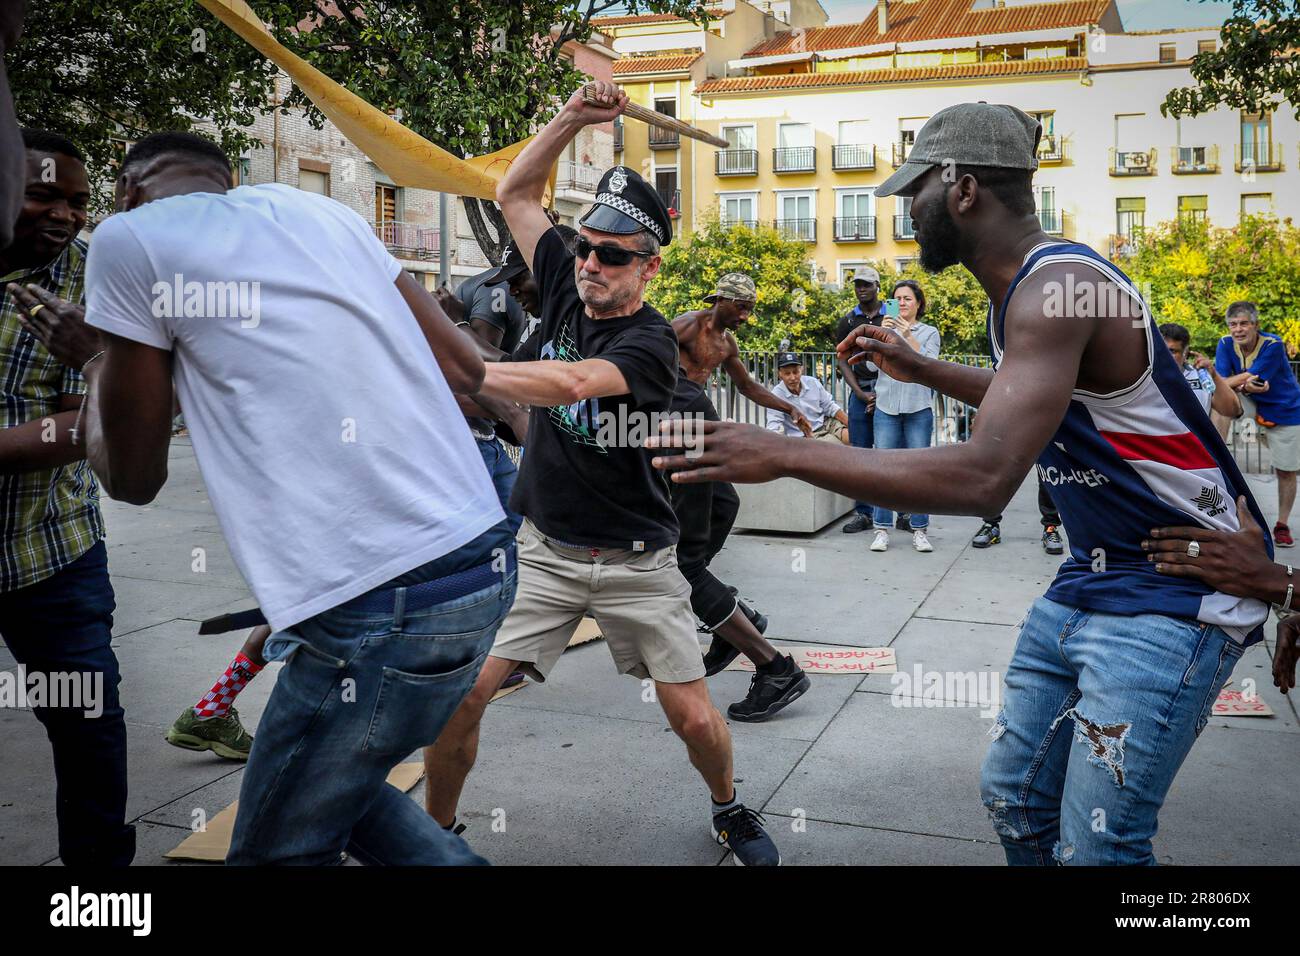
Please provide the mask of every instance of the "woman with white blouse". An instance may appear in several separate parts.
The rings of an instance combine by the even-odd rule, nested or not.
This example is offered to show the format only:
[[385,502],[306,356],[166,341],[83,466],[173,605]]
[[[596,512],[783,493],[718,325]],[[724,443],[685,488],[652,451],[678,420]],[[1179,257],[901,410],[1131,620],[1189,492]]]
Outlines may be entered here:
[[[923,385],[898,381],[880,370],[876,387],[876,401],[873,423],[875,449],[922,448],[930,446],[933,434],[933,390]],[[901,280],[893,287],[892,296],[898,303],[898,318],[884,317],[881,326],[897,332],[909,346],[928,357],[937,357],[940,350],[940,334],[936,328],[921,321],[926,309],[925,297],[920,284],[912,280]],[[877,506],[874,510],[875,535],[869,550],[882,553],[888,546],[888,530],[893,523],[893,512]],[[910,521],[914,549],[920,552],[931,552],[933,548],[926,534],[930,516],[923,514],[911,514]]]

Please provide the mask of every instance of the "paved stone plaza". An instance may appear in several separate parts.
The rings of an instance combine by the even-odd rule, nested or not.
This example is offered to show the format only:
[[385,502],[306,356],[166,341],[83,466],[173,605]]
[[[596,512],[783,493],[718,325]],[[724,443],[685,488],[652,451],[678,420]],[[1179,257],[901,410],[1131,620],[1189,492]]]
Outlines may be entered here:
[[[460,814],[474,848],[496,863],[667,864],[730,862],[709,835],[706,793],[655,702],[645,702],[638,681],[617,675],[602,642],[568,650],[548,684],[528,686],[489,707],[477,768],[468,781]],[[767,724],[733,724],[739,796],[764,812],[787,864],[1000,864],[1004,859],[979,800],[978,775],[991,721],[976,707],[892,707],[889,675],[815,675],[809,694]],[[886,555],[868,552],[869,535],[843,536],[837,522],[816,536],[734,534],[714,569],[771,619],[768,637],[784,642],[894,647],[900,671],[1002,672],[1011,655],[1018,622],[1053,574],[1056,561],[1042,552],[1032,479],[1006,511],[1003,544],[984,552],[968,547],[979,519],[939,517],[932,521],[933,554],[916,554],[905,535],[895,532]],[[172,442],[169,481],[153,505],[141,508],[106,501],[110,569],[117,595],[116,639],[130,739],[130,813],[138,828],[137,864],[156,864],[187,835],[197,807],[210,818],[237,797],[243,765],[168,746],[162,735],[182,709],[210,687],[238,649],[244,633],[199,637],[197,620],[252,604],[226,549],[186,439]],[[1245,654],[1233,678],[1253,678],[1273,718],[1213,718],[1172,788],[1155,845],[1159,862],[1173,864],[1300,864],[1300,820],[1294,810],[1300,778],[1300,726],[1293,703],[1272,688],[1268,650],[1257,645]],[[0,708],[0,864],[57,864],[52,761],[43,731],[31,713]],[[270,665],[237,702],[246,726],[254,733],[278,665]],[[749,675],[729,671],[709,681],[719,708],[744,696]],[[1270,522],[1276,510],[1275,487],[1270,479],[1250,479]],[[195,547],[206,553],[206,571],[192,571]],[[0,646],[0,669],[16,665]]]

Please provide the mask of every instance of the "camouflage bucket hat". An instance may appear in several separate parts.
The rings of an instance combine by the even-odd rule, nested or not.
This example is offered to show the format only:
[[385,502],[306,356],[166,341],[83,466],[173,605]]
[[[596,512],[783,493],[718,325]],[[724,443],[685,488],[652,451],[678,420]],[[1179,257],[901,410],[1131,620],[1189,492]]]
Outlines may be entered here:
[[715,292],[705,297],[704,301],[711,304],[721,297],[737,301],[756,302],[756,287],[752,278],[742,273],[734,272],[723,275],[718,281]]

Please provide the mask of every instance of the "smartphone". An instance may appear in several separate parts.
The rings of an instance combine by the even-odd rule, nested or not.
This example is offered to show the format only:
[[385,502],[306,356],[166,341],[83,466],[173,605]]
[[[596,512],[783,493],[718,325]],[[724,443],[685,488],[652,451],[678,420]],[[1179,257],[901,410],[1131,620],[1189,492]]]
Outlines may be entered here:
[[897,298],[889,298],[884,301],[885,316],[890,318],[897,319],[900,317],[899,304]]

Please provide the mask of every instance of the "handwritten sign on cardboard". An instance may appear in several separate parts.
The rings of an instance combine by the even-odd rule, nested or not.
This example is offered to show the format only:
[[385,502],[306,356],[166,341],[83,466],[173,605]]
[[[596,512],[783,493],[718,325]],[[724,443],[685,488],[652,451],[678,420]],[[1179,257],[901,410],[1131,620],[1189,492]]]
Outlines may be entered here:
[[[843,674],[892,673],[896,671],[896,656],[893,648],[885,647],[866,648],[835,646],[790,645],[776,647],[778,653],[791,655],[805,672],[811,674]],[[749,659],[741,655],[725,669],[753,673],[756,669]]]
[[1264,700],[1257,693],[1249,696],[1239,689],[1225,687],[1220,693],[1212,709],[1212,716],[1233,717],[1252,717],[1273,716],[1274,712]]

